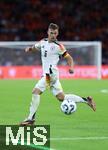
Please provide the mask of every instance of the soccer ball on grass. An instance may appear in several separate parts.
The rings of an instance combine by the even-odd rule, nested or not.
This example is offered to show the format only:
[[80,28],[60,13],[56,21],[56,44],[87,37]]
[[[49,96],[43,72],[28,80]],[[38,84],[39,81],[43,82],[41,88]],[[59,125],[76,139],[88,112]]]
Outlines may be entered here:
[[67,99],[62,102],[60,107],[61,107],[62,112],[68,115],[69,115],[76,111],[77,107],[76,103],[74,101]]

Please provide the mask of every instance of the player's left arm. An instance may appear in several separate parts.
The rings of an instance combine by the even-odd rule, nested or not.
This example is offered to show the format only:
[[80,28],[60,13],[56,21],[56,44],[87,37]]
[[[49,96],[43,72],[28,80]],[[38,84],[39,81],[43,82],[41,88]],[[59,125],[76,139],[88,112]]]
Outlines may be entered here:
[[74,68],[73,70],[74,64],[72,56],[67,52],[67,51],[63,44],[59,44],[60,51],[59,54],[61,54],[63,58],[65,58],[69,67],[69,73],[74,73]]
[[66,50],[62,56],[66,59],[66,60],[69,67],[69,73],[74,73],[74,62],[72,57]]

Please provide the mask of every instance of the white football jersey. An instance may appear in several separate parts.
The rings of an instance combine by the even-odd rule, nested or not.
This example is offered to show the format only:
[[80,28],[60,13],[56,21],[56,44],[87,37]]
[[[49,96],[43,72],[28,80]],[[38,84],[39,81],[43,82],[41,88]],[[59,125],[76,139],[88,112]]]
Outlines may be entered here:
[[43,74],[52,74],[58,76],[58,72],[57,65],[59,60],[59,56],[63,55],[66,51],[65,47],[61,44],[59,44],[59,43],[55,41],[56,42],[50,42],[46,39],[44,39],[39,42],[35,44],[35,48],[39,49],[41,52],[41,57],[43,70]]

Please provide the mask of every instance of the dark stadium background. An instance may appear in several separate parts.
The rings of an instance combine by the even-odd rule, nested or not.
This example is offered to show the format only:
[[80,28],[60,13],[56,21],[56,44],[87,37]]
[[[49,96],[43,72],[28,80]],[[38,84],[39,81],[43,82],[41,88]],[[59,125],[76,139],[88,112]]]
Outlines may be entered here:
[[102,63],[104,64],[108,64],[108,44],[107,40],[108,34],[108,16],[107,12],[108,8],[108,1],[106,0],[87,0],[89,1],[83,0],[61,0],[63,1],[55,0],[54,1],[48,0],[24,0],[26,1],[18,0],[0,0],[0,41],[37,41],[41,39],[42,38],[47,36],[46,32],[48,24],[51,22],[57,23],[60,27],[60,31],[59,40],[68,41],[102,41]]

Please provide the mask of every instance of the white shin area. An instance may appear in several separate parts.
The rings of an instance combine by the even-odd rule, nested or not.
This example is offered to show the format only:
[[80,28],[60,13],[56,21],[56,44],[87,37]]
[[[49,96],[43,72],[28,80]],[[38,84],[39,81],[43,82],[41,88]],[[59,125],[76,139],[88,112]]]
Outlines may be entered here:
[[28,118],[28,119],[32,120],[33,115],[35,114],[38,108],[40,101],[40,95],[32,94],[32,99],[30,107],[30,112]]
[[86,103],[86,102],[82,97],[72,94],[65,94],[65,96],[64,100],[69,99],[70,99],[75,102],[78,103],[78,102],[82,102]]

